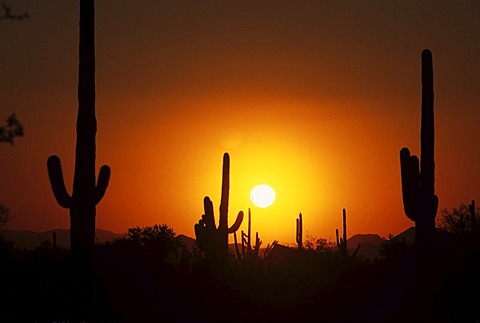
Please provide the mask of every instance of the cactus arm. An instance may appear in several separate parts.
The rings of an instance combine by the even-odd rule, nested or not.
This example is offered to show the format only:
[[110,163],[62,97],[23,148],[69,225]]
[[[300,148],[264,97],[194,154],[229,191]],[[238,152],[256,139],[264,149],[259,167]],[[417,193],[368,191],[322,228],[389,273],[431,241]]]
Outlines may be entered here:
[[211,228],[214,230],[216,229],[214,215],[213,207],[213,203],[212,202],[208,196],[207,195],[204,199],[204,214],[202,217],[204,221],[206,227]]
[[254,248],[253,252],[256,258],[257,256],[258,258],[258,255],[262,242],[259,237],[258,232],[256,232],[256,239]]
[[236,232],[239,228],[242,223],[244,216],[244,215],[243,211],[240,211],[237,216],[236,220],[234,223],[227,231],[229,234]]
[[100,168],[100,170],[95,191],[95,204],[98,204],[104,196],[109,183],[111,170],[110,172],[110,167],[106,165],[105,165]]
[[53,155],[48,158],[47,165],[48,173],[50,182],[55,198],[57,202],[61,207],[69,209],[72,205],[72,198],[68,193],[65,186],[61,165],[61,162],[58,156]]
[[420,189],[419,184],[420,178],[419,161],[417,156],[410,154],[409,148],[402,148],[400,152],[401,171],[402,191],[402,195],[405,213],[409,219],[416,222],[416,214],[418,214],[420,193]]
[[[242,239],[242,255],[245,259],[246,247],[246,240],[245,236],[246,236],[243,230],[241,231]],[[248,252],[248,249],[247,250]]]

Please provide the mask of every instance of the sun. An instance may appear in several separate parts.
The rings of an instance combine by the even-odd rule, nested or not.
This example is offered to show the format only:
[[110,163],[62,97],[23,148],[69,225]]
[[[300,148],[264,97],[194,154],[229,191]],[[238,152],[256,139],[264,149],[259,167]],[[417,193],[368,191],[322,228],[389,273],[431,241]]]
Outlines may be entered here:
[[253,188],[250,194],[250,198],[253,204],[258,207],[262,208],[266,208],[273,204],[275,200],[276,196],[275,191],[269,186],[264,184],[260,184]]

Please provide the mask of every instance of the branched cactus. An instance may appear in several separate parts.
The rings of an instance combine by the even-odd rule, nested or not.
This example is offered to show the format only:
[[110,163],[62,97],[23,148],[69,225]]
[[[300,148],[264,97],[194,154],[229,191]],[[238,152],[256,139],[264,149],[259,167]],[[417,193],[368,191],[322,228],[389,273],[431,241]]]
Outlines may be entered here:
[[435,194],[434,183],[434,103],[433,80],[433,70],[432,53],[427,49],[422,52],[422,97],[421,120],[421,157],[420,164],[417,156],[411,155],[408,148],[402,148],[400,152],[402,190],[403,202],[405,213],[409,219],[415,222],[416,229],[415,242],[418,248],[422,249],[427,248],[433,243],[435,231],[435,219],[438,207],[438,198]]
[[247,234],[245,234],[242,230],[242,256],[245,260],[246,258],[253,259],[258,259],[258,256],[260,248],[262,241],[260,240],[258,232],[256,232],[255,243],[256,244],[252,245],[251,224],[251,211],[249,208],[248,213],[248,227]]
[[303,222],[302,215],[303,214],[299,213],[299,217],[296,220],[296,241],[298,246],[298,250],[302,250],[303,248]]
[[217,228],[214,216],[213,205],[208,195],[204,199],[204,213],[198,223],[194,226],[196,237],[200,249],[206,253],[207,262],[214,266],[222,266],[226,261],[228,257],[228,234],[234,233],[239,229],[244,217],[243,211],[239,212],[235,222],[229,229],[228,224],[229,182],[230,161],[228,153],[225,153],[223,157],[222,184],[219,223]]
[[94,39],[94,0],[80,0],[80,35],[79,60],[78,108],[76,133],[75,166],[73,184],[73,190],[71,195],[67,192],[64,182],[60,159],[54,155],[49,157],[47,164],[50,183],[55,197],[59,205],[70,210],[70,227],[71,249],[74,259],[79,262],[88,261],[92,254],[95,242],[95,230],[96,204],[100,202],[106,191],[110,176],[110,169],[107,165],[101,167],[97,183],[95,177],[95,164],[96,144],[95,140],[97,128],[95,113],[95,62]]
[[[255,239],[255,244],[252,245],[251,224],[251,211],[249,208],[248,213],[248,228],[246,234],[242,229],[241,234],[242,241],[241,242],[241,253],[238,246],[238,242],[237,240],[236,233],[234,233],[234,237],[236,253],[238,260],[248,260],[252,261],[260,260],[259,255],[260,248],[263,242],[260,240],[258,232],[256,232]],[[267,246],[270,250],[273,246],[268,245]]]

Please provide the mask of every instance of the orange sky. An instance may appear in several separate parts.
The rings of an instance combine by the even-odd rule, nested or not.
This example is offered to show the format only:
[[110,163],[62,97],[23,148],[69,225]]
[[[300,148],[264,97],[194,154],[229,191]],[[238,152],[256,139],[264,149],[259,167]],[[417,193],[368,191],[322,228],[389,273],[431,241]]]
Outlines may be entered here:
[[[230,225],[238,212],[252,207],[253,231],[258,231],[265,244],[277,239],[286,244],[295,242],[295,219],[301,211],[304,217],[304,229],[312,236],[332,238],[341,226],[342,208],[347,208],[349,234],[361,233],[396,234],[413,224],[403,214],[400,182],[399,151],[404,145],[419,154],[420,96],[420,51],[430,47],[434,59],[436,114],[436,187],[441,209],[480,199],[480,152],[478,148],[480,113],[480,3],[476,1],[341,1],[182,1],[164,1],[102,0],[97,3],[96,35],[97,59],[97,165],[109,164],[113,174],[106,195],[97,208],[97,227],[124,233],[129,227],[166,223],[177,231],[194,237],[193,227],[203,212],[202,198],[209,194],[218,213],[220,195],[222,154],[227,150],[231,157]],[[78,34],[78,1],[51,1],[47,2],[10,0],[12,10],[30,11],[31,21],[0,21],[0,77],[1,117],[15,112],[25,127],[26,137],[18,139],[14,146],[0,145],[0,203],[7,205],[15,217],[9,228],[40,231],[69,225],[68,211],[57,206],[47,180],[46,159],[53,153],[61,157],[69,192],[72,184],[75,135]],[[249,202],[250,189],[263,182],[275,188],[278,198],[272,207],[261,210]]]

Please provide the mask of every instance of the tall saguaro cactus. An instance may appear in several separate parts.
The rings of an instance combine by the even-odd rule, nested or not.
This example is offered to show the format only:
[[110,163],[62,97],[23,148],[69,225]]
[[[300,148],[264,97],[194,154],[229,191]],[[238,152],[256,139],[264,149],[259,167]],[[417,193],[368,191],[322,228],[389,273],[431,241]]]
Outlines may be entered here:
[[230,158],[227,152],[223,157],[222,180],[221,201],[219,211],[220,211],[218,227],[216,228],[212,201],[207,195],[204,199],[204,213],[198,223],[194,227],[197,241],[201,249],[205,250],[207,261],[214,266],[222,265],[227,260],[228,252],[228,234],[236,232],[239,228],[243,220],[244,214],[240,211],[233,225],[228,228],[228,215],[229,193],[230,180],[229,176],[230,170]]
[[78,108],[76,131],[75,169],[73,183],[73,190],[71,195],[67,192],[64,182],[60,160],[56,155],[50,156],[47,163],[50,182],[55,197],[59,205],[70,210],[70,227],[71,249],[73,256],[77,261],[88,260],[91,255],[95,240],[95,229],[96,207],[106,192],[110,177],[110,169],[107,165],[101,167],[97,183],[95,178],[96,138],[97,125],[95,113],[95,59],[94,36],[94,0],[80,0],[80,26],[79,59]]
[[435,219],[438,208],[438,198],[435,194],[434,181],[434,103],[433,80],[433,68],[432,55],[429,49],[425,49],[422,53],[422,96],[421,119],[421,153],[420,164],[417,156],[411,155],[408,148],[402,148],[400,152],[401,172],[402,190],[404,209],[408,218],[415,222],[416,230],[415,242],[417,247],[424,248],[430,246],[433,241],[435,232]]

